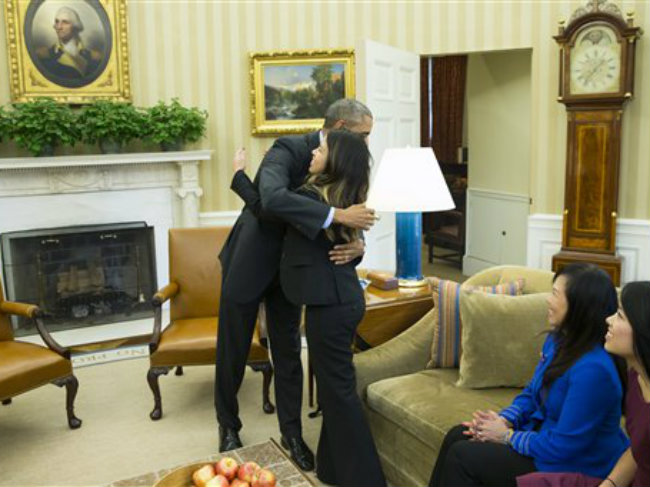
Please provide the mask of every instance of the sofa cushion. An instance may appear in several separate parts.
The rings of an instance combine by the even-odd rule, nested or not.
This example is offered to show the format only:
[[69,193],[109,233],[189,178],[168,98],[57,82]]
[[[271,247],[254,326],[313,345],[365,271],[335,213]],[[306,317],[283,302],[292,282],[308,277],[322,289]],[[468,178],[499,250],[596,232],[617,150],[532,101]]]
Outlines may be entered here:
[[524,387],[532,376],[535,367],[539,360],[540,351],[545,337],[544,330],[548,328],[547,309],[548,292],[521,296],[489,295],[487,294],[463,291],[460,302],[461,314],[464,325],[462,331],[463,354],[460,364],[458,385],[462,387],[478,388],[497,387]]
[[496,389],[474,390],[455,386],[458,376],[458,369],[429,369],[413,374],[387,379],[373,383],[367,388],[367,404],[374,411],[389,419],[436,450],[438,449],[447,431],[460,422],[471,419],[472,413],[478,409],[488,409],[499,410],[507,406],[521,390],[500,388]]
[[[443,280],[434,277],[429,278],[433,291],[434,309],[431,317],[434,321],[434,333],[431,348],[431,358],[426,368],[458,368],[462,352],[461,339],[462,322],[459,303],[461,284],[450,280]],[[471,289],[482,292],[500,294],[519,295],[523,293],[525,279],[518,279],[511,282],[490,286],[470,287],[462,286],[463,289]]]

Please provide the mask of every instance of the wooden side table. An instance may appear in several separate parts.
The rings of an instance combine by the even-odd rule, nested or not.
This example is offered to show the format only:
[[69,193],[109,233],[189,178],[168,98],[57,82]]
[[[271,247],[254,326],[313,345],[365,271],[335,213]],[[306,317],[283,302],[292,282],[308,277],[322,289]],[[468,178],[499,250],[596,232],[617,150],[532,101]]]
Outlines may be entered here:
[[[385,291],[370,285],[365,289],[366,312],[357,329],[353,347],[355,353],[375,347],[393,338],[414,324],[433,307],[432,291],[429,285],[418,288],[400,288]],[[314,373],[309,362],[308,382],[309,405],[313,408],[314,400]]]

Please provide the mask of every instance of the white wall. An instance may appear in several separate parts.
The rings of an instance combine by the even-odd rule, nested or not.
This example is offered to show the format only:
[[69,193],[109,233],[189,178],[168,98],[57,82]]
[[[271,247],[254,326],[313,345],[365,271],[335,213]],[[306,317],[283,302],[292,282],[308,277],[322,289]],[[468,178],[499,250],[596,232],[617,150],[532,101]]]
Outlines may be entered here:
[[467,234],[467,251],[464,263],[464,274],[470,274],[486,267],[503,263],[526,264],[526,241],[530,186],[531,144],[531,49],[499,52],[469,54],[468,63],[467,94],[469,165],[468,169]]

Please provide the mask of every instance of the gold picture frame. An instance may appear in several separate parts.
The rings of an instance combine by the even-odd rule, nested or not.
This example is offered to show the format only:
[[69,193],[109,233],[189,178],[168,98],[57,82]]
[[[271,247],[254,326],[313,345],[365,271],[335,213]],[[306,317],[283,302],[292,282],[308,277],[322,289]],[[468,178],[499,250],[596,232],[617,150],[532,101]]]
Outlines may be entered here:
[[21,102],[40,97],[51,97],[58,101],[73,104],[88,103],[100,98],[131,101],[128,51],[127,0],[5,0],[5,17],[10,69],[10,84],[12,101]]
[[279,135],[312,131],[322,127],[325,110],[330,104],[338,99],[355,97],[355,74],[354,51],[350,49],[337,49],[335,50],[315,50],[251,53],[250,58],[251,92],[251,126],[253,135]]

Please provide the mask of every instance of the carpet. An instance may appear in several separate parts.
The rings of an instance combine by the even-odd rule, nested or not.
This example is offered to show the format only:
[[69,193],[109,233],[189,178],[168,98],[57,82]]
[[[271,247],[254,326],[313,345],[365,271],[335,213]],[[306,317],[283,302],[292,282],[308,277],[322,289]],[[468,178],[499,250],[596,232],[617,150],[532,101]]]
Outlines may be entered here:
[[104,364],[110,362],[140,358],[147,358],[149,355],[148,345],[137,345],[135,346],[120,347],[120,348],[83,353],[73,353],[71,360],[74,368],[78,368],[93,365]]
[[[33,487],[50,485],[72,486],[106,485],[119,479],[125,479],[214,455],[219,447],[214,405],[214,366],[186,367],[182,377],[171,374],[160,378],[163,412],[163,419],[154,422],[148,417],[153,405],[153,397],[147,382],[148,360],[116,360],[94,366],[79,367],[75,372],[80,384],[74,411],[84,424],[77,430],[70,430],[67,425],[65,410],[65,390],[52,385],[47,385],[15,397],[9,406],[0,406],[0,435],[2,439],[0,461],[0,487],[26,486]],[[247,369],[239,395],[240,413],[243,425],[240,435],[245,446],[263,442],[280,436],[277,415],[262,412],[262,375]],[[302,422],[304,439],[315,451],[320,430],[321,418],[309,419],[305,384]],[[305,352],[302,366],[307,370]]]

